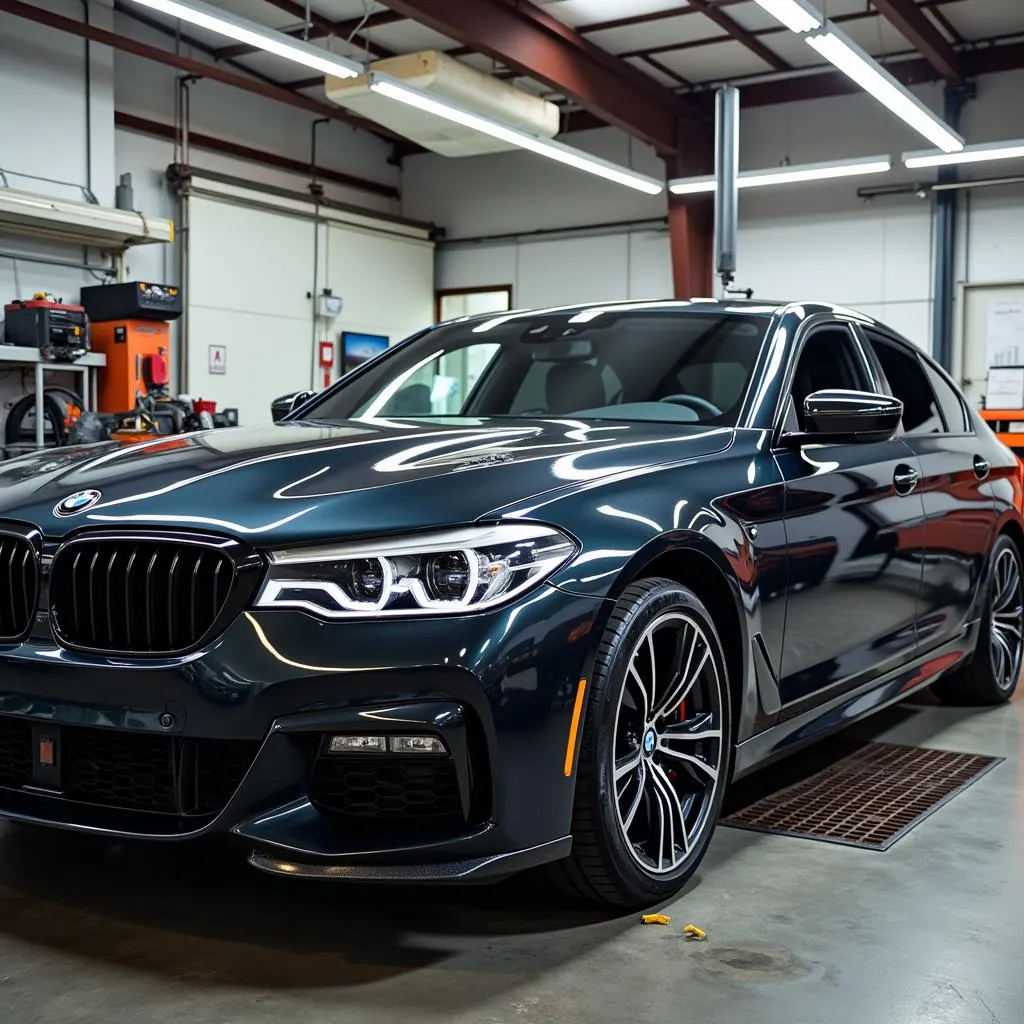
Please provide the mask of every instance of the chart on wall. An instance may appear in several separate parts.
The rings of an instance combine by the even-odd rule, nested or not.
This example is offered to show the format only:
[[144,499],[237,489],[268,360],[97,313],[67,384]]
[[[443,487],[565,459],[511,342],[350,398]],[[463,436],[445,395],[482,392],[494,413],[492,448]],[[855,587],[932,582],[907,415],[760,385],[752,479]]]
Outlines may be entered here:
[[[958,346],[960,357],[960,380],[968,397],[974,406],[979,408],[988,403],[986,397],[989,387],[989,370],[1024,365],[1024,282],[1007,282],[1003,283],[965,285],[962,291],[962,321]],[[998,391],[1009,386],[1007,374],[997,374],[994,383]]]
[[993,299],[988,303],[986,341],[987,363],[988,368],[1024,365],[1024,299]]

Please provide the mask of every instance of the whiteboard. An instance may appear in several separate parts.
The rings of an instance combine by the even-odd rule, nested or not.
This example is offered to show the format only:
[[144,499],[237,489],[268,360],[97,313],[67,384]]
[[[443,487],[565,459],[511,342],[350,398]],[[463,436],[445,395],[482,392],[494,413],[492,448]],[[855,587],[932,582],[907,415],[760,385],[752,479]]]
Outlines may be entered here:
[[1024,281],[983,284],[964,284],[960,290],[960,327],[954,353],[954,366],[959,366],[960,383],[973,407],[981,409],[986,388],[987,358],[991,333],[990,325],[993,309],[1012,303],[1024,303]]

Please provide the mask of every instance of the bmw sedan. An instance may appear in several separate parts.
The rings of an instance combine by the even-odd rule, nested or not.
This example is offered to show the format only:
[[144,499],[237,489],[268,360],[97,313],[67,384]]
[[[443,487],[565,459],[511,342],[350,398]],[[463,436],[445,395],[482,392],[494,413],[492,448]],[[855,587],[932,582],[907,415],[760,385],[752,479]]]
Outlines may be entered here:
[[15,821],[112,837],[176,843],[214,835],[233,839],[257,869],[296,877],[388,881],[475,881],[540,866],[580,896],[635,907],[674,895],[701,863],[731,780],[927,686],[948,702],[999,704],[1012,695],[1022,663],[1022,472],[936,363],[883,325],[849,310],[819,303],[762,304],[701,301],[592,305],[466,318],[424,330],[302,403],[276,424],[167,437],[128,447],[107,444],[34,453],[0,465],[0,815]]

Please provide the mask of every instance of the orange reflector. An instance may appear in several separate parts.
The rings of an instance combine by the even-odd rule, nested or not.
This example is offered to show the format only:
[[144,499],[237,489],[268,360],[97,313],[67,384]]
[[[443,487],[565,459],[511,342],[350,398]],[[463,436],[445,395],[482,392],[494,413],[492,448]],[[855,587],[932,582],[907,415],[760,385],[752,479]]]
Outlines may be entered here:
[[583,708],[586,683],[586,679],[580,679],[576,696],[569,733],[568,737],[564,767],[564,775],[568,777],[572,776],[578,730]]

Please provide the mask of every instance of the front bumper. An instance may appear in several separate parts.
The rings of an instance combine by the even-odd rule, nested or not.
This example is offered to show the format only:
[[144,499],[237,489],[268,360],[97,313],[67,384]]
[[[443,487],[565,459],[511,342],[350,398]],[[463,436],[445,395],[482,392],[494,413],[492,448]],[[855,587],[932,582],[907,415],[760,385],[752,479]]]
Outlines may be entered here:
[[[604,624],[604,603],[544,586],[508,609],[454,619],[325,623],[298,611],[250,612],[239,617],[213,646],[186,659],[144,664],[72,653],[38,638],[0,654],[0,721],[31,739],[32,773],[26,785],[5,777],[4,731],[0,729],[0,816],[110,836],[176,841],[211,835],[231,836],[249,845],[255,866],[278,873],[351,878],[446,880],[502,873],[567,854],[574,779],[564,771],[574,701]],[[386,821],[371,813],[346,813],[345,798],[317,798],[325,735],[355,731],[436,731],[443,720],[460,814],[419,815],[424,788],[434,784],[416,771],[417,799],[405,809],[391,805]],[[126,736],[132,749],[168,750],[175,810],[147,806],[148,769],[144,764],[122,785],[103,773],[121,756]],[[55,739],[57,766],[49,774],[38,762],[41,741]],[[70,762],[89,752],[88,772]]]

